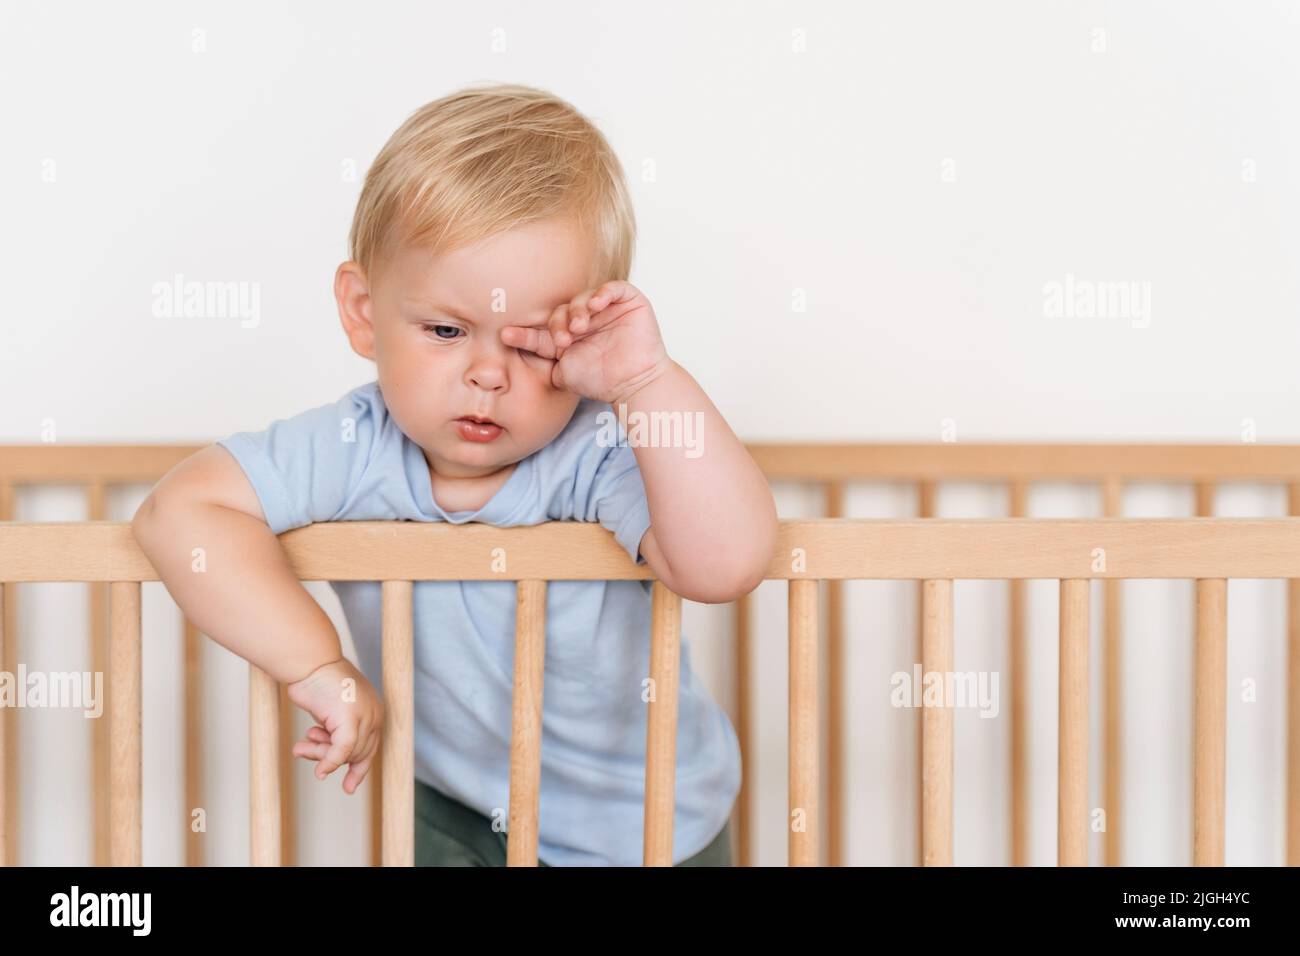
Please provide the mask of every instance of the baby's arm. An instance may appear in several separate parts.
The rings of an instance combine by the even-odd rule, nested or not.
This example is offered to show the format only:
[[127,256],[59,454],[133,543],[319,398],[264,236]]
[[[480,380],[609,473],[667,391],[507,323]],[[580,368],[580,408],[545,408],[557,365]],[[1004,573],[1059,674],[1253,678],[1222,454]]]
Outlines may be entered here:
[[363,779],[378,745],[383,709],[372,686],[342,655],[340,642],[332,622],[299,581],[277,539],[268,526],[258,497],[240,466],[225,448],[213,444],[180,463],[157,483],[131,521],[134,536],[182,611],[203,633],[288,686],[291,700],[314,716],[331,743],[309,731],[307,740],[294,746],[294,754],[321,761],[316,774],[322,779],[343,763],[351,764],[343,789],[351,794]]
[[649,384],[614,400],[613,408],[626,403],[629,420],[635,412],[679,412],[691,417],[699,457],[688,457],[686,448],[633,445],[645,488],[652,525],[641,540],[641,552],[660,581],[686,599],[706,603],[725,603],[751,591],[763,580],[776,546],[778,523],[775,503],[766,477],[695,379],[675,362]]
[[695,379],[667,355],[652,307],[645,295],[625,280],[612,280],[555,307],[546,327],[507,326],[500,331],[503,343],[553,359],[552,382],[577,394],[609,403],[620,417],[624,405],[630,432],[635,432],[634,417],[680,414],[694,436],[693,449],[630,441],[646,491],[651,527],[642,537],[639,549],[658,579],[685,599],[706,603],[726,603],[756,588],[771,564],[779,529],[776,507],[767,479]]

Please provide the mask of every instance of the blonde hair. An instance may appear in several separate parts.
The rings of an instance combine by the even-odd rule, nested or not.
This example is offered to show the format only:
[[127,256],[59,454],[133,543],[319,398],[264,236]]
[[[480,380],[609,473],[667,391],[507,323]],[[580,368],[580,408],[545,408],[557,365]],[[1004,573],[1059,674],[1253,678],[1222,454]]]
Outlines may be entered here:
[[411,243],[446,252],[529,222],[556,217],[570,217],[589,233],[596,245],[595,282],[629,278],[635,238],[635,220],[621,165],[601,132],[567,102],[542,90],[514,83],[466,88],[420,107],[392,134],[371,165],[358,201],[349,237],[351,258],[369,275],[374,262],[399,244]]

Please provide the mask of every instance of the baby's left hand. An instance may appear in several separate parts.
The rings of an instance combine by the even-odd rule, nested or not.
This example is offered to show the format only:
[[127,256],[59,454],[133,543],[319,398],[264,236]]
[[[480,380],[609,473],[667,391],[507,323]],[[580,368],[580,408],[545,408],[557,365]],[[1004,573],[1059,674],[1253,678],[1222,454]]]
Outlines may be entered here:
[[557,360],[551,370],[554,387],[566,389],[581,396],[616,405],[667,371],[673,364],[666,352],[652,306],[644,294],[626,281],[612,280],[585,292],[555,308],[545,328],[504,327],[500,333],[504,344]]

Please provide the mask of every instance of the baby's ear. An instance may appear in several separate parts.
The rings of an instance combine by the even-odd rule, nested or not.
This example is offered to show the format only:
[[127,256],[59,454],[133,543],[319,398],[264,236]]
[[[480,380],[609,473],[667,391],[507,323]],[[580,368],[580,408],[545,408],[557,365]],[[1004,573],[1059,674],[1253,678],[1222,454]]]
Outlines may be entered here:
[[368,279],[359,264],[353,261],[346,261],[337,268],[334,284],[334,291],[341,324],[353,350],[362,357],[374,360],[373,301],[370,296]]

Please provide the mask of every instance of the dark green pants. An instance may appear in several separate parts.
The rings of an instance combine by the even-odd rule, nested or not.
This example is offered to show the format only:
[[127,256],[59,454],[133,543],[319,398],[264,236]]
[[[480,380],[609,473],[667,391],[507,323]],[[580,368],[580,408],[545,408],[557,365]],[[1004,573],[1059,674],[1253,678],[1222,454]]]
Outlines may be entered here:
[[[507,835],[493,829],[490,819],[416,779],[415,784],[415,866],[504,866],[506,862]],[[705,849],[684,861],[678,866],[731,866],[731,852],[728,822]],[[539,860],[539,866],[549,866],[543,861]]]

